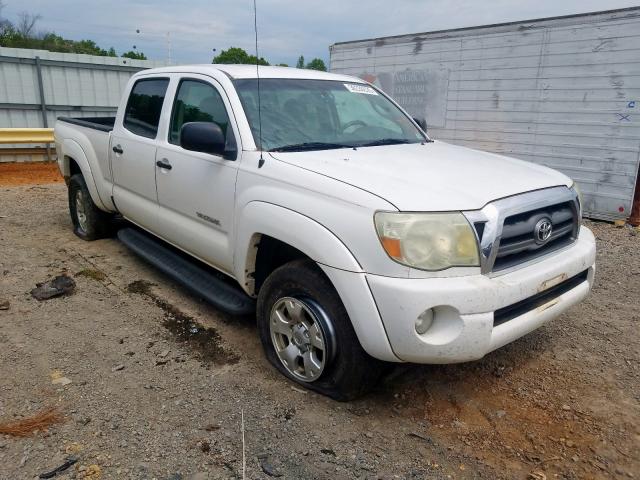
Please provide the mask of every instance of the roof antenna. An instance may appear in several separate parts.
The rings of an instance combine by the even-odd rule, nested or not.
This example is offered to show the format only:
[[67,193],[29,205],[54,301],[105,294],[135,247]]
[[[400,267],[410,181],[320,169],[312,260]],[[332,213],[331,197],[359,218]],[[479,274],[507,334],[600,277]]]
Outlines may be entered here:
[[254,8],[254,22],[255,40],[256,62],[256,69],[258,102],[259,136],[259,141],[260,157],[258,165],[258,168],[261,168],[264,164],[265,161],[263,156],[262,139],[261,107],[260,87],[259,66],[258,40],[257,17],[257,11],[256,0],[253,0]]

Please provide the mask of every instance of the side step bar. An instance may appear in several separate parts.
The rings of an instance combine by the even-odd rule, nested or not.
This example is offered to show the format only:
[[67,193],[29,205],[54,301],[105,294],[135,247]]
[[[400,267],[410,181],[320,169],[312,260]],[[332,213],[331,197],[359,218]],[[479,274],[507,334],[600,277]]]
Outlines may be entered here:
[[159,240],[134,228],[125,228],[118,231],[117,235],[120,241],[142,258],[179,283],[214,306],[230,314],[241,315],[253,313],[255,309],[255,301],[239,288],[229,284],[204,268],[178,254]]

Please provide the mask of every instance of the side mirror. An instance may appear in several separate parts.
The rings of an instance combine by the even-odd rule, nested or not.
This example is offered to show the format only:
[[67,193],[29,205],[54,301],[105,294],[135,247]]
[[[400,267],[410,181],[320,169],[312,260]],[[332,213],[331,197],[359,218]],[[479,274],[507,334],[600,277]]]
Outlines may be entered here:
[[427,130],[427,124],[425,119],[423,118],[418,118],[414,117],[413,119],[424,132],[428,131]]
[[180,136],[180,143],[181,147],[187,150],[223,156],[225,158],[235,160],[237,153],[235,146],[235,142],[229,142],[234,145],[227,149],[227,144],[224,133],[218,124],[211,122],[188,122],[182,125]]

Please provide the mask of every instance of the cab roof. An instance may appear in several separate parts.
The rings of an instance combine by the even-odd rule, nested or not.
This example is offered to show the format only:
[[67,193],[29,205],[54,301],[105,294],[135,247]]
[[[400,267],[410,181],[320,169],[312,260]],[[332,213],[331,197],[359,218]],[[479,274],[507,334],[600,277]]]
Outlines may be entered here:
[[[246,79],[257,78],[255,65],[199,64],[195,65],[185,65],[157,68],[144,70],[140,73],[146,75],[158,73],[192,73],[207,74],[213,71],[219,71],[223,72],[232,79]],[[341,81],[346,81],[354,83],[366,83],[362,79],[355,77],[307,69],[301,69],[290,67],[266,66],[258,66],[260,78],[279,78],[328,80]]]

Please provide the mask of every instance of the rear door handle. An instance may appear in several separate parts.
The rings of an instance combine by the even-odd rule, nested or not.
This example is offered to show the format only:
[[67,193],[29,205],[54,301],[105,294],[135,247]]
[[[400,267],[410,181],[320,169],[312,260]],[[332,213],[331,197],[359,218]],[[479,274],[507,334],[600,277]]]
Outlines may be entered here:
[[157,168],[158,167],[168,170],[171,170],[172,168],[171,164],[170,164],[164,159],[162,160],[156,161]]
[[112,147],[113,152],[115,152],[117,154],[123,154],[123,150],[121,146],[119,145],[117,145]]

